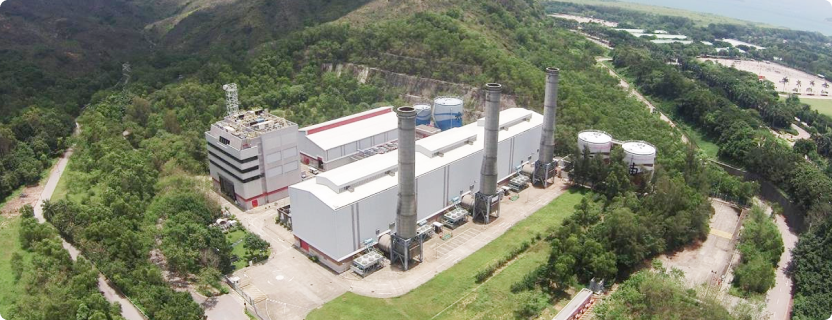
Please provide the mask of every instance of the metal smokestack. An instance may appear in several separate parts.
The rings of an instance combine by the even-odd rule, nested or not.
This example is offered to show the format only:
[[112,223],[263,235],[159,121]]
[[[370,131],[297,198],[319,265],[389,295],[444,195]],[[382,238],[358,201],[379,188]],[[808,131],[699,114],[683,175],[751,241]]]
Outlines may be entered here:
[[551,163],[554,156],[554,137],[556,121],[557,102],[559,75],[559,68],[546,68],[546,80],[544,106],[544,116],[542,132],[540,143],[538,161],[543,164]]
[[484,156],[481,169],[481,176],[479,192],[485,195],[493,195],[497,194],[497,162],[498,140],[501,85],[496,83],[489,83],[485,85],[486,89],[486,98],[484,128]]
[[399,188],[396,221],[396,235],[407,240],[416,237],[417,220],[415,184],[415,122],[417,111],[412,107],[407,106],[397,108],[396,112],[398,117],[398,178]]

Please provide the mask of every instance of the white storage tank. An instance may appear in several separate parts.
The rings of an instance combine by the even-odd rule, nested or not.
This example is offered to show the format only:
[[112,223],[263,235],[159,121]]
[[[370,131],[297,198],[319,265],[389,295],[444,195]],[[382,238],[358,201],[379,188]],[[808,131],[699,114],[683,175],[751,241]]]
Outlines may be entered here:
[[656,156],[656,149],[652,144],[642,141],[631,141],[621,144],[624,151],[624,161],[628,165],[631,174],[641,173],[647,171],[652,172],[654,168]]
[[433,112],[433,116],[436,126],[443,131],[449,129],[462,126],[463,106],[463,100],[457,97],[439,97],[434,100]]
[[613,142],[612,136],[603,131],[593,130],[587,130],[579,133],[578,136],[578,147],[581,154],[583,153],[584,148],[588,148],[590,155],[601,154],[605,156],[609,156]]
[[431,121],[431,111],[432,109],[430,105],[424,104],[417,104],[413,106],[417,113],[416,118],[416,125],[429,125]]

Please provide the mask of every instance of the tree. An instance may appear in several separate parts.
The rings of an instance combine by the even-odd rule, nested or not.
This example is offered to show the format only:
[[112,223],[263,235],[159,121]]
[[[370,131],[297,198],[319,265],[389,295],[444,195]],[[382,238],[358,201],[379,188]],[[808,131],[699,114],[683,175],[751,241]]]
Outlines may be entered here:
[[734,281],[742,290],[749,292],[764,293],[775,284],[775,271],[769,262],[760,254],[753,254],[749,257],[743,257],[745,262],[739,265],[735,270],[735,277]]
[[817,144],[813,140],[805,139],[798,139],[793,146],[793,150],[799,154],[806,156],[814,152],[818,149]]

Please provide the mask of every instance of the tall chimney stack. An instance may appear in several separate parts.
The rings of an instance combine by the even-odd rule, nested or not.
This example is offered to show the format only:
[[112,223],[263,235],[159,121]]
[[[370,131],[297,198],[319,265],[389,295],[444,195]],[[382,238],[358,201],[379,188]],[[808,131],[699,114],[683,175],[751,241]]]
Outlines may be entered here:
[[484,121],[484,148],[479,191],[474,196],[474,205],[472,213],[473,220],[480,220],[486,224],[490,222],[492,215],[499,217],[499,202],[501,198],[501,194],[497,192],[497,160],[501,85],[496,83],[489,83],[485,85],[486,93],[485,118]]
[[547,187],[549,178],[554,176],[556,165],[553,161],[554,153],[554,137],[556,121],[557,103],[557,96],[559,77],[559,69],[555,68],[546,68],[546,81],[544,103],[544,117],[539,149],[538,159],[534,164],[534,170],[532,176],[532,183],[539,186]]
[[540,143],[538,161],[545,163],[551,163],[554,156],[554,137],[556,121],[557,102],[559,75],[559,68],[546,68],[547,75],[546,80],[544,104],[544,116],[542,132]]
[[406,106],[397,108],[398,124],[398,178],[399,188],[396,218],[396,233],[400,238],[409,239],[416,237],[417,221],[417,214],[415,186],[415,122],[417,111],[412,107]]
[[486,89],[486,99],[484,129],[484,156],[481,169],[481,176],[479,192],[486,195],[493,195],[497,193],[497,158],[498,142],[499,120],[501,92],[501,85],[496,83],[489,83],[485,85]]

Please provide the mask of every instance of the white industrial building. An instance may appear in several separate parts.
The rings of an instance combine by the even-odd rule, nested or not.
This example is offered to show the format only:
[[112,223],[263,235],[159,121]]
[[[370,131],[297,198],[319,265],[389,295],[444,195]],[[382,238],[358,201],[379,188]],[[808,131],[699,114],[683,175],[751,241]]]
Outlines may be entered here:
[[[338,273],[349,269],[351,259],[373,240],[395,228],[398,185],[398,153],[390,152],[369,157],[320,174],[314,178],[288,187],[292,203],[292,221],[297,247],[311,255],[318,256],[323,263]],[[462,195],[478,192],[484,145],[484,118],[476,122],[429,136],[416,142],[416,173],[417,215],[419,221],[431,220],[453,205]],[[523,164],[537,161],[543,119],[542,115],[526,109],[514,108],[501,111],[499,117],[498,159],[497,166],[499,181],[511,177]],[[337,141],[320,144],[321,150],[333,151],[332,157],[324,158],[324,163],[343,157],[352,150],[370,146],[396,135],[397,121],[395,113],[388,111],[368,118],[387,119],[377,124],[385,130],[374,128],[372,134],[364,127],[345,131],[329,137]],[[329,123],[329,130],[346,127],[350,124]],[[308,137],[327,131],[311,132],[320,125],[306,131]],[[324,156],[307,154],[311,157]]]
[[301,181],[297,147],[298,125],[287,120],[273,115],[266,110],[247,111],[234,112],[212,125],[209,131],[205,132],[209,163],[209,169],[214,188],[234,201],[246,210],[288,197],[288,186]]
[[349,163],[353,161],[352,156],[362,151],[397,140],[398,136],[396,114],[392,111],[392,107],[381,107],[341,118],[302,128],[298,131],[298,146],[303,163],[322,170],[330,170]]

